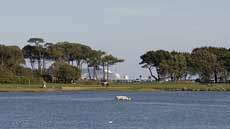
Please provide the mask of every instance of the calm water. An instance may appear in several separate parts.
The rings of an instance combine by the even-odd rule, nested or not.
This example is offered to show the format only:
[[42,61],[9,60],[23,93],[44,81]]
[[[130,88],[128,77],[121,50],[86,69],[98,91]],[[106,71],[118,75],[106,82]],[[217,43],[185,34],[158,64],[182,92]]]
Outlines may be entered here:
[[[226,92],[106,92],[83,91],[79,92],[62,92],[40,93],[0,93],[0,128],[3,129],[230,129],[230,93]],[[132,97],[134,101],[128,102],[118,102],[113,98],[117,95],[127,95]]]

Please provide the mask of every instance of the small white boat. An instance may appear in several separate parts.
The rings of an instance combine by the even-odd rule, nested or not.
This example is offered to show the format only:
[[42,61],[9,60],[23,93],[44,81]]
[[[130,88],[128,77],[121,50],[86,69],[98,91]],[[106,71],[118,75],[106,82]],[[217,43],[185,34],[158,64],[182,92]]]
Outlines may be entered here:
[[116,96],[116,99],[119,101],[131,101],[131,97],[125,96]]

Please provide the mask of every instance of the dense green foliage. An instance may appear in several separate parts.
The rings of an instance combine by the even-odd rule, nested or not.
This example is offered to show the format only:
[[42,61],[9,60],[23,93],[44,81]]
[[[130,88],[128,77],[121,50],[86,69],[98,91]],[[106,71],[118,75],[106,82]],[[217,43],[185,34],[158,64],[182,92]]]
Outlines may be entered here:
[[72,81],[77,80],[79,79],[81,75],[80,75],[81,73],[79,69],[77,67],[66,64],[68,63],[60,62],[56,62],[58,63],[54,63],[51,67],[50,69],[53,76],[56,77],[57,80],[60,84],[60,82],[63,83],[70,83]]
[[[51,82],[61,82],[68,83],[73,82],[81,78],[81,73],[83,66],[87,66],[88,71],[89,79],[98,79],[96,71],[103,68],[104,76],[109,72],[105,72],[105,65],[108,71],[110,66],[124,61],[104,52],[99,50],[95,50],[88,46],[78,43],[63,42],[59,42],[55,44],[51,43],[47,43],[41,38],[30,38],[27,42],[29,43],[21,49],[16,46],[10,46],[0,45],[0,83],[20,83],[24,84],[33,83],[41,83],[43,80]],[[31,68],[26,68],[26,62],[29,63]],[[52,66],[47,67],[48,62]],[[93,69],[94,73],[90,73],[91,69]],[[109,78],[107,74],[107,79]]]
[[[153,51],[149,51],[142,55],[140,64],[141,64],[143,68],[147,68],[149,70],[150,74],[154,79],[159,81],[160,80],[168,79],[175,80],[185,80],[192,76],[197,76],[199,81],[204,82],[227,82],[229,78],[230,68],[230,49],[213,47],[202,47],[200,48],[196,48],[190,53],[176,52],[174,51],[170,52],[162,50]],[[157,75],[153,75],[155,69]]]
[[19,47],[15,46],[10,46],[0,45],[0,83],[29,83],[28,73],[32,71],[27,69],[24,69],[21,65],[25,63],[24,59],[23,54]]

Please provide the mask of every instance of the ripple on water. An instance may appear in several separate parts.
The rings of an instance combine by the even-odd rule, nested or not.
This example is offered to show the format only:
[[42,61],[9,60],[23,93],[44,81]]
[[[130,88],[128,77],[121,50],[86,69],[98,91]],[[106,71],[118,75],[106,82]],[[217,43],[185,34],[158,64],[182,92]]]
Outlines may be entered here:
[[[8,128],[13,129],[81,129],[229,129],[230,127],[229,120],[230,122],[230,94],[225,92],[221,93],[217,92],[197,92],[193,94],[192,92],[107,92],[85,91],[79,92],[62,92],[40,93],[0,93],[0,122],[1,128],[6,129]],[[126,95],[130,96],[134,99],[129,102],[118,102],[113,98],[117,95]]]

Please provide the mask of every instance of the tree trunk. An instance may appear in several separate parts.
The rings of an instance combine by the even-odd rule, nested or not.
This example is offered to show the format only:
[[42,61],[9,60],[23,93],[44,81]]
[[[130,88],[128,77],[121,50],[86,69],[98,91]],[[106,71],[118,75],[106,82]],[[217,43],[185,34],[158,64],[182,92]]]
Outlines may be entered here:
[[171,81],[174,81],[173,75],[171,73],[170,76]]
[[160,81],[161,80],[160,73],[160,68],[157,67],[156,70],[158,78],[157,81]]
[[39,53],[38,65],[38,69],[41,73],[42,72],[41,65],[41,60],[42,58],[41,51],[38,43],[37,45]]
[[38,59],[38,69],[41,73],[41,61],[42,60]]
[[158,78],[157,77],[153,75],[151,68],[150,66],[149,68],[148,68],[151,76],[157,81],[158,81]]
[[87,62],[87,67],[89,79],[91,80],[91,76],[90,69],[88,64]]
[[103,81],[105,81],[105,63],[103,61]]
[[43,58],[43,71],[47,70],[46,69],[46,65],[45,58]]
[[34,70],[34,59],[30,58],[30,62],[32,70]]
[[96,71],[96,67],[95,65],[93,69],[94,71],[94,77],[97,81],[98,80]]
[[109,64],[107,64],[107,82],[109,79]]
[[214,73],[214,79],[215,83],[218,83],[218,78],[216,70]]
[[184,80],[187,80],[188,73],[186,72],[184,76]]
[[76,60],[77,68],[81,69],[80,68],[80,64],[81,64],[79,60]]
[[80,71],[82,71],[84,61],[81,61],[80,66]]

